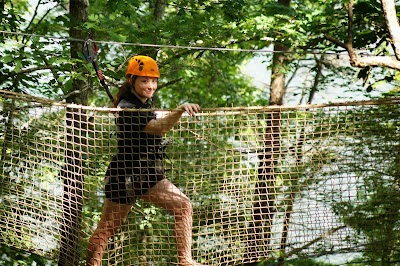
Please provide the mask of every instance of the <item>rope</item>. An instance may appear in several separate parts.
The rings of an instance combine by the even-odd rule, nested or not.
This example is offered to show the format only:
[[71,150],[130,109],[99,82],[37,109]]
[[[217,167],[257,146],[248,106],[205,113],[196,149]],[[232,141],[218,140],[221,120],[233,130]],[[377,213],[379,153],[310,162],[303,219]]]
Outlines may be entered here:
[[[323,256],[327,253],[345,257],[348,252],[363,253],[375,239],[366,233],[373,231],[380,232],[380,239],[395,237],[398,211],[398,174],[395,169],[398,162],[400,113],[400,98],[301,106],[208,108],[194,118],[185,115],[167,136],[173,143],[166,150],[173,166],[165,175],[190,199],[193,208],[192,253],[194,259],[207,265],[236,265],[276,258],[276,254],[281,254],[281,259]],[[104,200],[104,177],[110,162],[118,149],[114,122],[117,109],[72,105],[7,91],[0,91],[0,142],[2,149],[0,167],[0,177],[2,184],[0,191],[0,244],[25,250],[57,260],[60,253],[60,241],[67,231],[75,236],[79,245],[77,257],[83,262],[86,258],[86,245],[99,221]],[[177,249],[174,234],[174,217],[164,210],[138,200],[118,234],[111,238],[104,259],[104,263],[116,265],[177,265]],[[65,217],[65,195],[69,195],[69,208],[72,212]],[[379,207],[370,209],[371,201]],[[70,228],[75,224],[83,227]]]
[[[323,104],[312,104],[292,105],[270,106],[227,107],[209,108],[202,108],[203,112],[207,112],[207,116],[233,115],[243,112],[265,112],[280,111],[303,110],[324,108],[333,107],[338,107],[372,105],[383,105],[400,104],[400,97],[395,97],[391,98],[386,98],[366,100],[354,101],[334,102]],[[119,108],[114,108],[91,106],[87,106],[75,104],[70,104],[54,100],[27,94],[22,94],[12,91],[0,90],[0,96],[7,98],[17,99],[25,101],[41,103],[47,105],[62,106],[66,108],[77,108],[85,110],[89,110],[103,112],[107,112],[111,111],[114,112],[120,110]],[[156,108],[154,109],[140,109],[144,111],[165,111],[165,109]],[[196,116],[202,116],[201,113]]]
[[[324,52],[304,51],[300,52],[292,51],[286,51],[284,52],[271,50],[259,49],[243,49],[233,48],[213,47],[191,46],[169,45],[138,43],[123,42],[109,41],[96,40],[96,43],[101,44],[106,44],[128,46],[150,47],[161,48],[181,49],[198,50],[221,51],[238,52],[261,53],[261,54],[274,53],[301,54],[330,55],[343,55],[347,53],[345,50],[337,52]],[[32,37],[36,37],[48,39],[63,40],[73,42],[81,42],[83,43],[87,40],[69,37],[57,36],[44,35],[29,33],[17,32],[0,30],[0,33],[12,35],[18,35]],[[365,51],[359,51],[366,56],[367,56]]]

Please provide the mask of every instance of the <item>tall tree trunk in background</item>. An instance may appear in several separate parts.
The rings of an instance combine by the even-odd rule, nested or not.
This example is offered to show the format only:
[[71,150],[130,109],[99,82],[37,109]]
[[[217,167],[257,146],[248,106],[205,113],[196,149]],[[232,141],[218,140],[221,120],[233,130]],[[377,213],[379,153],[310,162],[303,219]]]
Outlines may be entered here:
[[[154,4],[153,19],[154,22],[156,23],[163,19],[166,10],[167,4],[167,0],[156,0]],[[156,60],[157,60],[157,56],[159,51],[159,48],[155,48],[149,47],[150,48],[145,48],[141,53],[141,54],[150,56],[151,57]],[[157,90],[153,98],[154,102],[158,102],[158,93],[156,93],[160,90]],[[155,34],[155,38],[152,42],[156,44],[159,43],[159,39],[157,34]]]
[[[287,185],[291,187],[289,197],[283,205],[286,207],[283,224],[282,234],[280,244],[280,252],[278,260],[278,266],[284,266],[287,253],[286,255],[286,250],[288,239],[289,226],[290,226],[293,210],[295,203],[296,197],[301,193],[300,186],[299,178],[301,178],[301,174],[292,176],[289,184]],[[305,121],[301,128],[301,131],[299,135],[298,141],[291,145],[291,150],[295,152],[295,169],[300,169],[303,159],[304,151],[305,147],[304,146],[306,138],[306,121]],[[322,76],[322,59],[315,57],[316,63],[315,70],[316,72],[314,80],[313,85],[310,90],[309,95],[307,99],[307,104],[311,104],[316,91],[318,90],[320,80]]]
[[[156,23],[163,19],[166,9],[167,4],[167,0],[155,0],[153,8],[154,8],[153,15],[153,21]],[[155,59],[157,59],[157,55],[159,50],[159,48],[147,47],[149,48],[144,48],[140,53],[151,57]],[[156,44],[159,43],[159,39],[157,33],[154,34],[155,37],[152,42],[152,43]]]
[[[79,264],[80,254],[80,246],[81,224],[83,200],[84,178],[83,166],[85,150],[86,120],[87,122],[85,111],[79,108],[68,108],[66,115],[66,147],[64,165],[59,175],[63,183],[64,190],[62,208],[62,224],[60,228],[60,252],[58,266],[74,266]],[[78,28],[88,19],[89,4],[89,0],[70,0],[70,15],[71,19],[70,38],[84,39],[88,36]],[[73,80],[72,92],[67,92],[70,96],[66,99],[67,103],[73,103],[87,105],[88,97],[88,87],[87,82],[80,80]],[[71,58],[79,58],[79,53],[83,44],[78,42],[71,42],[70,48]],[[74,66],[73,71],[78,71],[82,66],[78,64]]]
[[164,16],[167,3],[167,0],[157,0],[155,4],[153,15],[154,20],[156,21],[160,21],[163,17]]
[[[259,153],[258,180],[254,193],[255,197],[253,207],[253,220],[250,224],[250,233],[249,237],[250,239],[248,250],[251,260],[259,260],[265,256],[265,252],[270,244],[271,240],[271,233],[275,211],[275,169],[279,156],[281,142],[280,117],[280,111],[276,110],[268,114],[267,121],[267,126],[264,131],[263,150]],[[282,105],[284,96],[286,91],[285,86],[286,53],[289,49],[277,41],[274,46],[274,52],[272,66],[271,86],[270,95],[270,106],[276,106]],[[278,0],[278,3],[286,6],[290,6],[290,0]],[[255,262],[245,264],[247,265],[257,265]]]

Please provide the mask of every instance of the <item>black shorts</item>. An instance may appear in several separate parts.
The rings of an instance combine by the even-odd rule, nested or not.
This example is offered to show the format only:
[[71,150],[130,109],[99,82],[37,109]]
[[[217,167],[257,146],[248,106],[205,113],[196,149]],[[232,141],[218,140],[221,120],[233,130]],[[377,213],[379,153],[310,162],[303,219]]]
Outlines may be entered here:
[[151,159],[145,158],[137,160],[122,160],[115,157],[108,167],[105,178],[105,190],[106,198],[114,202],[125,204],[132,204],[136,198],[142,196],[151,188],[157,184],[157,183],[165,178],[163,163],[163,159]]

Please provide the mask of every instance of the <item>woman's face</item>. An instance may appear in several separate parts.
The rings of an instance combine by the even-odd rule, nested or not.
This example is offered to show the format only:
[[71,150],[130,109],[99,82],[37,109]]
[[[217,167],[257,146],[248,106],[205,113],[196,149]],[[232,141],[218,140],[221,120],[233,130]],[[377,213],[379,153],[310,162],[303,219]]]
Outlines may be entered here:
[[137,77],[134,82],[134,87],[135,91],[138,95],[138,96],[149,99],[152,98],[157,88],[158,78],[150,77],[137,76]]

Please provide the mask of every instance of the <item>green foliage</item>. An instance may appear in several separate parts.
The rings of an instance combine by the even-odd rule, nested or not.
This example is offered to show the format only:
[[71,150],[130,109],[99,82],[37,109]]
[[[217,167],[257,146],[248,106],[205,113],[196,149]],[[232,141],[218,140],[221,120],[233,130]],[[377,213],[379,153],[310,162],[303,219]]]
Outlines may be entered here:
[[195,56],[189,61],[167,66],[171,71],[166,75],[171,76],[175,79],[181,78],[186,80],[183,84],[177,83],[165,88],[161,88],[158,95],[160,102],[164,103],[161,107],[175,106],[183,102],[190,102],[195,101],[201,104],[202,107],[217,107],[230,106],[253,105],[266,105],[267,101],[264,95],[264,91],[253,87],[250,81],[245,79],[238,71],[237,67],[243,59],[238,57],[231,56],[227,57],[225,53],[206,52],[200,57]]
[[[0,195],[2,204],[0,208],[1,226],[0,238],[2,243],[1,249],[4,255],[0,261],[0,265],[50,265],[49,260],[41,256],[51,257],[43,250],[36,250],[34,241],[43,240],[43,236],[38,228],[46,228],[47,234],[57,233],[48,221],[55,217],[52,204],[58,203],[56,199],[49,191],[56,182],[57,174],[56,175],[57,161],[62,157],[56,157],[57,152],[55,146],[57,142],[57,137],[48,132],[55,132],[56,124],[45,124],[46,119],[53,120],[60,120],[60,114],[56,112],[41,112],[41,118],[37,117],[32,111],[33,107],[26,103],[19,105],[17,109],[14,101],[3,100],[2,104],[3,112],[0,127],[3,136],[0,141],[2,149],[1,179]],[[35,142],[37,138],[49,141],[44,145],[39,145]],[[53,158],[45,158],[44,154],[54,154]],[[50,202],[41,201],[40,198],[48,198]],[[30,250],[34,250],[38,255],[30,254]],[[38,148],[32,150],[33,145]],[[18,138],[13,137],[18,134]],[[5,245],[16,247],[12,248]],[[31,167],[35,165],[40,167]]]
[[[284,265],[287,266],[332,266],[337,264],[332,264],[326,263],[312,259],[292,259],[294,260],[290,260],[284,261]],[[268,260],[264,262],[259,264],[259,266],[275,266],[282,265],[278,262]]]
[[[17,35],[9,35],[6,39],[2,34],[0,54],[7,60],[0,62],[0,89],[9,90],[36,95],[41,95],[52,98],[56,98],[60,97],[62,92],[64,83],[57,80],[60,76],[67,75],[72,64],[68,51],[59,45],[66,45],[67,42],[63,41],[44,40],[39,37],[32,37]],[[62,7],[58,2],[53,2],[53,6],[49,12],[28,12],[32,10],[31,2],[27,1],[7,1],[4,4],[4,8],[1,23],[5,26],[1,28],[14,32],[23,32],[44,35],[61,36],[65,35],[68,26],[65,12]]]
[[[154,15],[156,1],[111,0],[90,0],[89,20],[79,27],[87,32],[87,36],[99,41],[130,42],[138,45],[101,43],[97,59],[114,93],[123,80],[127,60],[134,54],[157,55],[162,74],[156,103],[163,108],[172,108],[184,102],[197,102],[205,107],[268,105],[268,90],[254,87],[250,79],[242,75],[240,67],[253,57],[255,53],[195,49],[155,48],[145,44],[242,49],[264,49],[279,41],[298,54],[290,54],[284,70],[289,73],[300,67],[302,61],[326,59],[303,55],[304,50],[338,51],[337,47],[325,40],[324,35],[329,34],[340,40],[347,40],[347,14],[344,2],[318,0],[314,1],[293,1],[290,7],[283,6],[273,0],[191,1],[169,1],[161,18]],[[70,42],[65,40],[72,25],[64,1],[45,1],[47,5],[44,10],[42,1],[37,11],[30,1],[16,1],[6,0],[1,3],[0,25],[3,30],[36,34],[32,36],[12,34],[0,34],[0,88],[55,99],[63,99],[72,92],[74,80],[88,81],[90,94],[90,105],[109,106],[108,98],[100,86],[91,64],[84,64],[83,58],[71,59],[69,48]],[[218,180],[227,179],[228,173],[233,186],[241,175],[237,156],[214,153],[213,144],[225,150],[234,150],[235,140],[228,138],[238,132],[217,129],[217,125],[207,125],[214,130],[203,139],[186,131],[170,149],[172,164],[182,158],[174,158],[173,148],[186,156],[182,172],[170,172],[171,179],[178,184],[184,184],[191,176],[204,175],[202,195],[193,192],[192,198],[200,216],[195,219],[202,221],[215,220],[214,228],[220,229],[229,215],[229,205],[220,195]],[[391,233],[397,237],[397,231],[390,219],[397,220],[397,216],[389,218],[371,207],[376,205],[394,212],[396,207],[389,204],[395,200],[395,190],[387,185],[396,180],[383,179],[379,185],[374,183],[378,176],[372,175],[364,180],[369,193],[358,192],[360,203],[339,203],[336,210],[345,222],[370,239],[376,239],[375,234],[381,230],[385,233],[379,241],[387,241],[386,251],[399,243],[386,237]],[[378,55],[388,54],[387,31],[378,1],[356,1],[354,23],[354,48],[368,49]],[[93,156],[84,159],[87,167],[86,179],[89,193],[84,212],[85,235],[89,236],[100,215],[102,202],[98,197],[102,190],[104,172],[110,157],[115,151],[92,142]],[[289,178],[283,174],[276,178],[285,196],[282,201],[283,209],[293,205],[288,187],[298,187],[293,192],[296,199],[304,192],[296,184],[310,185],[319,182],[319,178],[306,176],[308,172],[317,172],[336,159],[335,151],[323,150],[308,154],[292,165],[300,174]],[[60,136],[40,135],[44,126],[38,121],[36,126],[22,130],[20,140],[6,139],[6,131],[19,127],[6,121],[12,114],[2,110],[1,122],[3,151],[7,155],[17,151],[23,165],[23,158],[32,157],[28,149],[32,139],[40,137],[53,142]],[[140,203],[137,207],[144,210],[138,215],[133,215],[131,223],[139,228],[138,239],[157,237],[153,230],[160,230],[167,235],[170,230],[167,223],[160,223],[171,219],[161,211]],[[294,143],[300,143],[303,137],[319,139],[309,145],[323,143],[330,129],[318,126],[314,132],[301,132],[307,126],[293,124],[287,126],[287,133],[284,137]],[[400,78],[397,73],[367,69],[359,71],[358,76],[371,89],[384,84],[396,84]],[[48,174],[41,176],[33,169],[24,173],[31,181],[46,184],[55,178],[55,165],[63,161],[57,157],[54,162],[42,161],[39,154],[47,152],[49,147],[45,146],[35,156],[36,163],[45,164],[41,170]],[[318,90],[329,89],[338,76],[352,76],[351,70],[334,66],[328,57],[324,62],[325,71]],[[19,174],[11,166],[4,171],[9,174],[3,182],[0,193],[13,189],[23,195],[24,186],[16,181]],[[247,128],[245,142],[257,146],[259,132]],[[392,171],[389,177],[397,178],[394,160],[389,153],[382,164]],[[16,199],[5,198],[2,215],[16,212],[12,207]],[[226,247],[227,243],[217,243],[202,249],[219,253],[218,245]],[[367,215],[372,223],[359,224],[358,215]],[[99,139],[107,139],[112,127],[101,130]],[[63,113],[46,114],[55,121],[62,121]],[[198,124],[190,124],[190,130],[197,132],[204,122],[199,119]],[[29,238],[18,244],[28,250],[33,244]],[[29,113],[21,113],[17,120],[25,122],[29,121]],[[288,162],[298,160],[296,150],[287,157]],[[231,173],[213,165],[232,165]],[[146,244],[141,243],[136,245],[146,256]],[[256,166],[254,162],[249,166],[249,172],[255,176]],[[238,121],[225,121],[226,128],[233,127]],[[239,204],[242,212],[249,207],[244,200]],[[29,205],[25,211],[37,215],[36,209]],[[377,83],[368,83],[369,78],[380,75]],[[183,188],[189,192],[195,190],[199,184],[192,183],[192,187]],[[202,158],[216,158],[208,165],[203,163]],[[371,139],[381,128],[371,128]],[[159,254],[172,261],[172,254]],[[44,38],[35,35],[48,35],[61,38]],[[10,258],[14,258],[13,251],[6,248]],[[313,68],[308,71],[314,75],[320,70]],[[398,90],[392,90],[387,95],[398,95]],[[221,206],[218,213],[209,206]],[[344,79],[342,85],[347,87],[350,82]],[[20,197],[29,203],[28,195]],[[371,250],[366,249],[373,256],[379,256]],[[160,240],[160,246],[170,245]],[[398,152],[385,147],[388,152]],[[16,232],[8,232],[9,238]],[[98,133],[95,122],[93,130]],[[45,212],[46,206],[39,206]],[[243,228],[230,228],[234,231]]]
[[[374,55],[388,55],[391,49],[390,38],[380,1],[357,0],[359,1],[354,1],[353,18],[352,24],[353,44],[354,49],[365,50]],[[311,35],[307,44],[310,47],[318,47],[327,50],[338,50],[342,49],[327,41],[324,36],[329,35],[340,41],[346,43],[348,39],[348,24],[347,1],[338,3],[338,1],[313,1],[312,8],[309,12],[314,14],[308,25],[306,32]],[[367,92],[370,92],[383,84],[391,86],[398,84],[398,78],[395,82],[389,77],[393,76],[393,71],[387,69],[375,68],[371,71],[371,67],[360,68],[357,78],[362,80]]]
[[356,134],[352,135],[357,144],[354,157],[360,159],[348,164],[348,171],[355,174],[358,180],[357,185],[357,197],[350,201],[337,202],[334,206],[334,211],[342,218],[343,222],[354,229],[358,236],[358,241],[364,246],[363,251],[364,256],[377,263],[371,265],[388,265],[400,259],[400,254],[397,248],[399,244],[400,204],[398,195],[400,175],[399,160],[400,145],[396,136],[400,129],[398,122],[399,111],[390,106],[383,106],[362,114],[364,118],[362,135]]
[[0,261],[0,265],[5,266],[46,266],[57,265],[55,264],[51,264],[51,261],[46,259],[41,256],[34,254],[21,250],[16,249],[12,247],[3,245],[0,245],[0,252],[2,255],[2,257]]
[[[240,1],[232,1],[216,4],[189,1],[185,4],[172,2],[166,10],[163,18],[155,21],[149,5],[144,1],[110,3],[109,1],[95,1],[92,6],[90,21],[85,26],[96,31],[97,39],[111,39],[116,40],[114,35],[121,36],[122,31],[124,41],[133,43],[150,44],[238,48],[264,47],[266,44],[260,41],[259,31],[254,28],[254,21],[250,22],[249,15],[258,16],[242,6]],[[157,58],[161,68],[162,77],[160,81],[159,103],[160,107],[174,107],[181,101],[192,101],[196,99],[206,106],[222,106],[250,104],[266,104],[265,97],[259,89],[253,87],[250,81],[243,77],[239,67],[252,54],[209,51],[164,49],[160,48]],[[127,59],[134,54],[149,54],[154,56],[156,52],[154,48],[140,46],[134,47],[129,46],[123,47],[115,46],[108,48],[104,45],[99,57],[104,58],[111,55],[103,53],[113,50],[120,55],[109,63],[104,62],[108,67],[104,73],[117,79],[123,78],[124,68]],[[233,10],[240,6],[241,12],[233,14]]]
[[[217,2],[203,1],[171,1],[166,5],[163,16],[156,18],[154,14],[155,2],[141,1],[110,1],[98,0],[90,2],[89,20],[80,27],[87,32],[87,36],[97,40],[101,40],[147,44],[196,46],[230,48],[259,49],[266,48],[275,41],[283,42],[293,51],[301,52],[305,49],[309,50],[314,48],[334,50],[332,45],[323,40],[323,34],[331,34],[344,39],[346,16],[345,7],[333,1],[296,1],[289,7],[285,7],[272,0],[255,1],[245,0]],[[161,67],[162,77],[160,84],[160,107],[173,107],[180,101],[191,101],[195,96],[206,106],[257,105],[264,105],[268,103],[267,91],[252,86],[251,82],[241,74],[239,66],[255,55],[251,53],[242,53],[207,51],[188,49],[156,48],[139,45],[135,46],[124,46],[113,44],[99,44],[98,61],[113,91],[121,84],[127,59],[134,54],[145,54],[156,55]],[[0,49],[1,56],[6,59],[1,66],[0,88],[33,94],[55,99],[63,98],[71,92],[73,79],[84,79],[90,82],[90,103],[98,105],[109,105],[107,96],[99,84],[90,63],[85,69],[76,69],[77,62],[70,59],[68,43],[62,40],[43,40],[39,37],[31,37],[12,35],[4,40],[4,49]],[[46,11],[32,12],[35,7],[24,1],[13,3],[6,0],[2,23],[13,31],[24,32],[43,35],[66,36],[71,25],[67,11],[60,1],[50,1]],[[378,35],[372,29],[382,29],[384,25],[379,8],[375,3],[359,1],[356,6],[356,19],[357,32],[361,39],[359,47],[364,43],[375,44],[377,39],[383,37],[383,33]],[[290,55],[290,59],[303,60],[304,56],[298,55]],[[31,17],[17,15],[29,10]],[[342,35],[338,36],[338,30],[343,30]],[[371,12],[364,15],[365,11]]]

